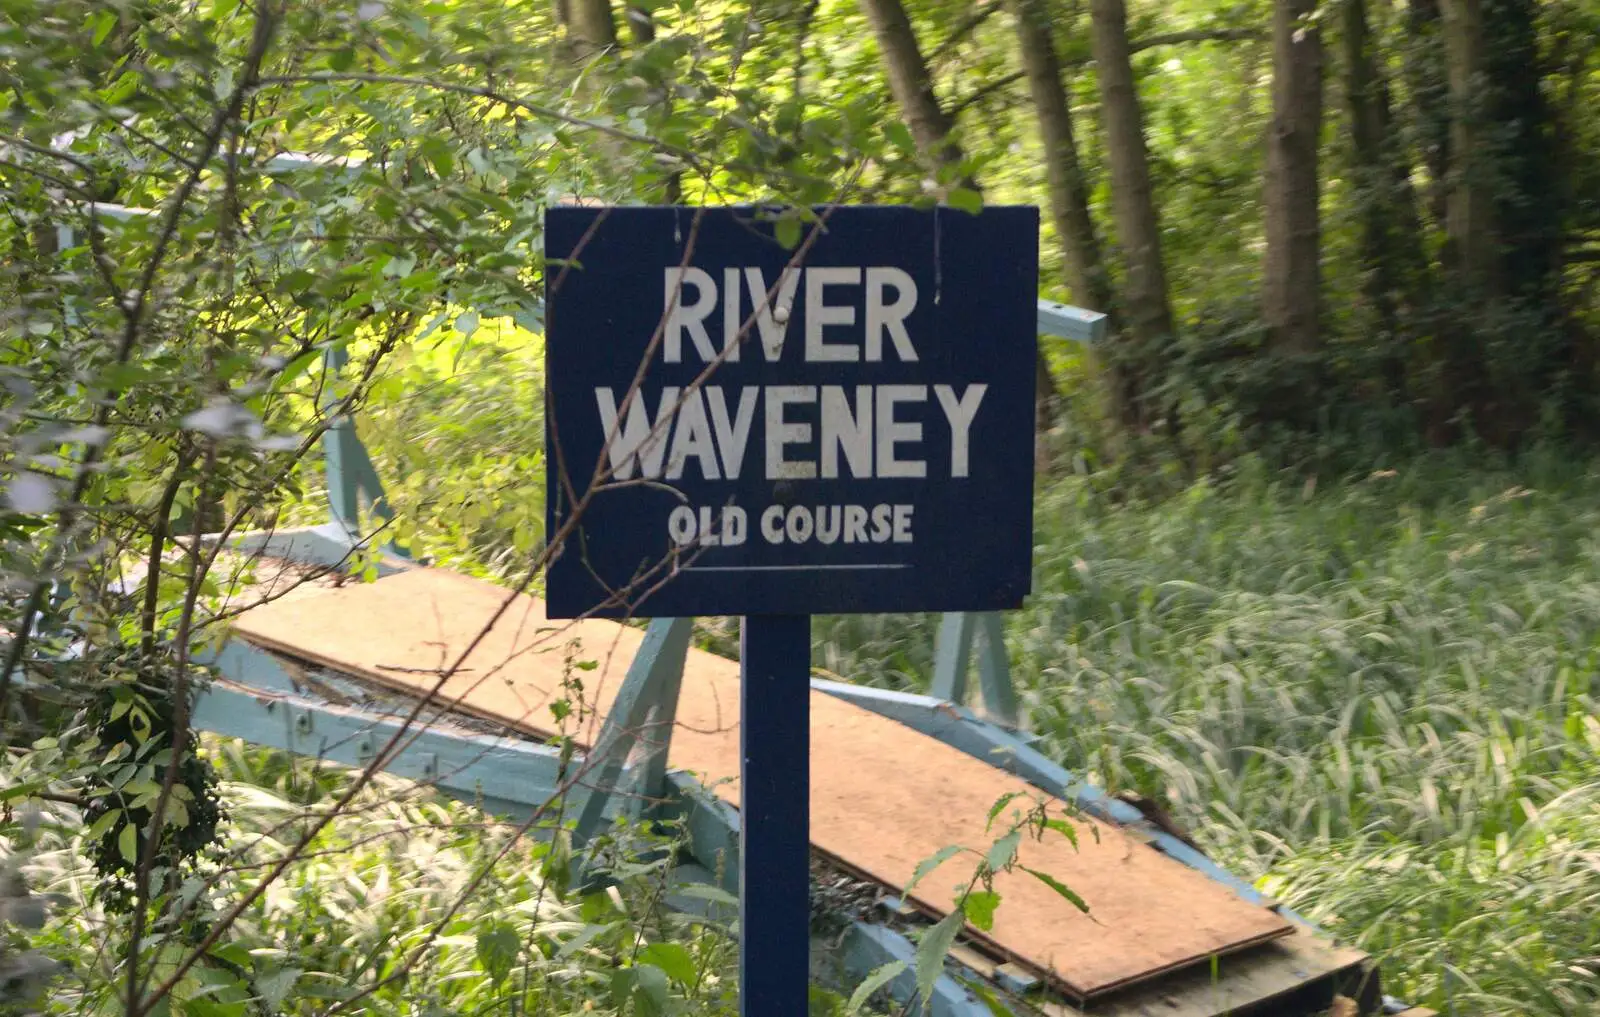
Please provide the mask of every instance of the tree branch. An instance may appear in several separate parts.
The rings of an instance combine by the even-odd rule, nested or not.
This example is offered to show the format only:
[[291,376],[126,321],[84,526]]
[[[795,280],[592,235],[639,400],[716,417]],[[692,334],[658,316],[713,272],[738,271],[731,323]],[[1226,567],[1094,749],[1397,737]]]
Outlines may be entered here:
[[[1264,38],[1264,33],[1254,29],[1199,29],[1187,31],[1160,34],[1129,42],[1129,52],[1138,52],[1162,46],[1183,44],[1195,42],[1254,40]],[[947,115],[954,118],[971,106],[992,94],[1005,89],[1025,78],[1026,73],[1020,71],[1009,74],[983,85],[970,94],[958,100],[948,108]],[[1091,61],[1086,57],[1069,63],[1069,66],[1083,66]]]
[[955,47],[974,32],[979,26],[1002,6],[997,2],[990,2],[976,5],[974,10],[963,19],[945,40],[933,50],[928,59],[930,70],[937,70],[952,53]]
[[1161,46],[1182,44],[1194,42],[1259,40],[1265,38],[1265,33],[1258,29],[1239,28],[1235,29],[1200,29],[1161,34],[1131,41],[1129,45],[1130,52],[1137,52]]
[[1018,71],[1004,76],[980,87],[973,92],[957,101],[947,111],[947,115],[953,119],[965,110],[991,94],[1005,89],[1025,78],[1025,72]]

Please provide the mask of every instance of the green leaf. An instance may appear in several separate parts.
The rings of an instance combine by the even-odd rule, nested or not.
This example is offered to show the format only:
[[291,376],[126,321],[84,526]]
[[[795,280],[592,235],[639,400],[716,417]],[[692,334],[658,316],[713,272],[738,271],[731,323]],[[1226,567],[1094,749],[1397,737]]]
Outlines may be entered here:
[[957,980],[966,988],[973,992],[983,1003],[993,1017],[1014,1017],[1013,1011],[1005,1006],[990,987],[975,979],[956,975]]
[[639,964],[634,967],[634,983],[633,1000],[639,1017],[659,1017],[667,1012],[670,1001],[670,988],[666,973],[652,964]]
[[1025,792],[1009,792],[999,798],[991,808],[988,814],[988,822],[991,826],[993,822],[1008,804],[1017,798],[1024,796]]
[[1086,902],[1076,893],[1049,874],[1045,873],[1023,866],[1023,869],[1045,884],[1084,913],[1089,913],[1089,908]]
[[481,930],[476,937],[476,952],[479,962],[495,984],[502,982],[510,973],[517,960],[521,946],[521,940],[514,928],[506,922],[496,922]]
[[651,944],[640,951],[639,960],[659,968],[672,979],[687,987],[694,984],[698,976],[698,970],[693,956],[688,949],[679,943],[660,941]]
[[113,10],[106,10],[92,20],[94,31],[92,39],[92,45],[98,48],[106,39],[118,23],[117,13]]
[[964,849],[958,845],[951,845],[940,849],[937,853],[918,864],[910,881],[903,889],[907,894],[929,874],[950,859],[961,853]]
[[321,351],[311,350],[297,357],[286,365],[278,373],[274,383],[275,388],[282,389],[293,383],[293,381],[305,373],[323,355]]
[[994,914],[1001,900],[1000,894],[990,891],[977,891],[967,895],[962,904],[962,909],[967,919],[976,927],[985,932],[992,931]]
[[480,323],[479,313],[475,310],[470,310],[457,317],[455,324],[455,330],[465,336],[470,337],[478,330]]
[[952,207],[975,215],[983,209],[983,200],[981,194],[968,188],[957,187],[952,189],[947,198],[947,204]]
[[137,860],[137,831],[130,819],[123,828],[119,836],[118,842],[119,854],[130,864],[135,864]]
[[611,1006],[620,1012],[626,1009],[637,981],[637,967],[616,968],[611,975]]
[[447,144],[437,137],[430,137],[422,144],[422,153],[424,157],[440,177],[449,177],[454,171],[454,156]]
[[1043,824],[1046,828],[1062,833],[1076,848],[1079,843],[1076,828],[1070,823],[1061,819],[1046,819]]
[[262,1003],[269,1012],[276,1012],[302,973],[301,969],[285,968],[280,970],[256,977],[255,983],[260,993]]
[[411,274],[416,264],[416,258],[410,254],[392,256],[385,264],[382,270],[384,276],[392,278],[405,278]]
[[800,244],[802,231],[800,221],[796,218],[787,216],[776,221],[775,228],[775,236],[779,243],[787,250],[793,250]]
[[96,843],[103,839],[122,813],[116,809],[103,814],[90,826],[85,835],[86,842]]
[[949,914],[937,924],[923,933],[916,950],[916,970],[918,998],[925,1002],[931,998],[933,987],[944,970],[944,960],[964,924],[964,913],[957,909]]
[[986,862],[991,871],[1000,871],[1006,868],[1015,859],[1022,835],[1020,830],[1015,830],[996,841],[989,850],[986,857]]
[[908,157],[914,157],[916,153],[915,143],[907,126],[899,120],[893,120],[885,128],[885,135],[892,145]]
[[700,899],[730,907],[738,907],[738,898],[720,888],[706,884],[691,884],[679,888],[675,891],[676,895],[693,899]]
[[908,969],[905,961],[892,961],[878,967],[868,974],[867,978],[860,983],[850,997],[846,1006],[844,1017],[854,1017],[873,995],[880,989]]
[[8,802],[29,797],[33,793],[46,787],[46,781],[37,781],[0,789],[0,803]]

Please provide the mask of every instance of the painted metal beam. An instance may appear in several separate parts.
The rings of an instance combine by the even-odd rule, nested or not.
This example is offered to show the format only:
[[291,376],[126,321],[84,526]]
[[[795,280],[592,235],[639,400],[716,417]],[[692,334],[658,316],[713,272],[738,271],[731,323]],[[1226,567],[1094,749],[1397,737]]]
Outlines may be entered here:
[[[301,527],[267,531],[249,531],[231,536],[228,542],[230,548],[243,555],[272,559],[296,564],[329,568],[343,567],[351,563],[353,554],[364,549],[362,542],[353,536],[342,522],[333,521],[312,527]],[[403,571],[408,565],[380,557],[373,563],[380,578]],[[201,536],[202,543],[214,542],[217,535],[210,534]]]
[[967,678],[973,650],[978,654],[981,700],[985,712],[993,721],[1012,729],[1018,728],[1019,710],[1004,641],[1003,621],[1000,613],[948,613],[942,616],[935,646],[935,666],[929,693],[953,704],[964,705],[968,698]]
[[[563,762],[556,748],[513,739],[483,735],[437,723],[403,731],[400,719],[357,708],[336,706],[293,693],[268,692],[218,680],[197,699],[193,723],[198,729],[346,766],[363,767],[398,733],[403,743],[383,769],[393,775],[426,782],[452,797],[481,804],[486,811],[524,819],[559,792]],[[587,791],[574,787],[567,798],[572,805],[586,804]],[[621,802],[611,796],[605,805],[614,816]]]
[[1105,314],[1066,304],[1040,299],[1037,306],[1037,327],[1040,334],[1069,339],[1083,344],[1093,344],[1104,340],[1108,327],[1108,320]]
[[[907,936],[886,926],[858,921],[849,929],[843,945],[845,965],[849,975],[858,982],[875,969],[887,963],[898,961],[905,963],[908,968],[886,986],[887,993],[899,1003],[909,1002],[916,996],[916,946]],[[919,1012],[927,1017],[998,1017],[991,1009],[973,993],[948,973],[940,976],[935,983],[931,997]]]
[[[343,526],[354,542],[361,531],[361,496],[365,496],[372,513],[386,523],[393,523],[395,516],[369,453],[356,432],[353,419],[343,416],[333,421],[323,435],[322,443],[329,508],[334,522]],[[335,381],[348,362],[348,351],[341,344],[326,348],[323,361],[322,411],[333,412],[338,398]],[[390,541],[385,546],[386,552],[403,559],[410,558],[409,552]]]
[[[609,799],[632,794],[645,804],[662,798],[667,789],[665,783],[666,766],[692,627],[692,619],[658,619],[652,622],[610,709],[589,759],[597,761],[586,778],[593,790],[579,817],[573,838],[575,846],[582,846],[597,832],[602,821],[616,813]],[[636,751],[643,757],[635,765],[636,780],[630,789],[619,782],[625,764]]]
[[325,170],[336,170],[348,175],[356,175],[365,167],[366,159],[356,156],[332,156],[314,153],[282,152],[268,158],[261,166],[267,173],[287,174]]
[[[1108,327],[1108,319],[1105,314],[1083,308],[1039,298],[1036,309],[1037,331],[1041,334],[1091,345],[1104,340]],[[282,153],[268,159],[262,166],[264,172],[283,175],[333,169],[355,176],[364,166],[364,161],[356,157],[333,157],[302,153]],[[155,214],[155,210],[111,204],[94,204],[93,208],[97,214],[124,221],[132,218]]]
[[667,806],[663,811],[663,816],[675,819],[683,825],[692,857],[715,877],[715,885],[736,897],[740,889],[740,842],[741,824],[738,810],[719,797],[691,774],[683,771],[674,771],[667,774]]

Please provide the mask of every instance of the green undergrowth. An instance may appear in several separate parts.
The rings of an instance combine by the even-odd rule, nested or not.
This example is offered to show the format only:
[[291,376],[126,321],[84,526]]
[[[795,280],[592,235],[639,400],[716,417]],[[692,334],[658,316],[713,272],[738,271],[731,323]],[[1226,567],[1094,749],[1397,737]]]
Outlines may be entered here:
[[[1027,723],[1053,758],[1112,790],[1134,789],[1163,801],[1213,857],[1320,924],[1383,958],[1386,991],[1448,1013],[1582,1014],[1600,1011],[1600,535],[1600,464],[1568,462],[1551,452],[1509,468],[1454,454],[1377,466],[1349,476],[1285,477],[1241,459],[1226,480],[1204,482],[1144,495],[1078,475],[1038,484],[1034,595],[1006,620],[1008,649]],[[538,346],[479,335],[402,364],[362,419],[369,440],[406,523],[407,535],[440,565],[506,579],[541,537],[543,468],[526,436],[540,432]],[[817,619],[814,664],[821,672],[859,683],[922,690],[932,670],[934,617],[852,616]],[[699,644],[736,656],[736,622],[702,619]]]
[[[610,877],[608,886],[583,884],[563,841],[519,835],[519,824],[488,819],[474,806],[439,797],[407,781],[382,776],[321,831],[153,1012],[154,1017],[256,1017],[260,1015],[345,1013],[415,1017],[494,1013],[568,1015],[736,1015],[735,899],[707,887],[698,890],[699,917],[667,907],[668,895],[687,891],[656,856],[675,838],[622,827],[606,835],[595,876]],[[349,786],[350,772],[231,740],[207,739],[207,754],[220,770],[228,857],[192,880],[206,908],[224,911],[259,884]],[[117,1014],[121,975],[102,948],[110,926],[92,897],[97,876],[83,845],[83,822],[70,807],[50,806],[24,870],[34,891],[52,900],[51,919],[31,945],[73,968],[55,981],[46,1013]],[[181,935],[153,959],[158,978],[188,952],[194,938]]]
[[[1118,504],[1078,480],[1056,481],[1038,501],[1035,594],[1006,621],[1008,646],[1028,724],[1051,756],[1113,790],[1130,788],[1161,799],[1213,857],[1328,929],[1383,958],[1386,991],[1450,1014],[1600,1014],[1600,568],[1600,467],[1565,465],[1554,458],[1497,471],[1451,457],[1329,482],[1242,477],[1226,485],[1201,484],[1160,502]],[[819,624],[818,665],[856,680],[893,687],[922,688],[931,665],[932,618],[846,618]]]

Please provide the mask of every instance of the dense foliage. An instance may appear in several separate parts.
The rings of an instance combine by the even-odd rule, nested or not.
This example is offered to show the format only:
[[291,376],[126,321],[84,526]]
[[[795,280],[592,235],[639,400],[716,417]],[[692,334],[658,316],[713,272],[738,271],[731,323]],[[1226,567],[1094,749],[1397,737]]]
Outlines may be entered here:
[[[6,745],[0,819],[0,1007],[54,983],[56,1009],[145,1015],[407,1010],[423,996],[447,1010],[724,1012],[731,996],[723,926],[669,916],[647,863],[612,893],[572,887],[560,838],[537,845],[563,800],[506,829],[365,772],[331,775],[194,739],[188,711],[208,672],[194,665],[248,600],[254,568],[199,536],[323,519],[319,440],[355,416],[396,512],[380,534],[442,564],[536,590],[549,535],[542,532],[541,213],[558,201],[769,203],[794,242],[823,202],[1023,202],[1045,207],[1045,292],[1110,314],[1111,336],[1099,351],[1050,344],[1041,360],[1040,593],[1010,624],[1011,654],[1051,750],[1109,784],[1167,796],[1212,850],[1392,959],[1403,989],[1428,1002],[1563,1015],[1595,1004],[1597,802],[1590,477],[1535,462],[1492,477],[1460,464],[1552,444],[1586,453],[1596,434],[1600,257],[1600,12],[1581,0],[1244,0],[1231,4],[1105,0],[774,0],[765,3],[578,0],[0,0],[0,720]],[[848,678],[918,685],[932,640],[919,620],[843,618],[819,626],[819,664]],[[1453,463],[1389,473],[1425,444],[1456,446]]]

